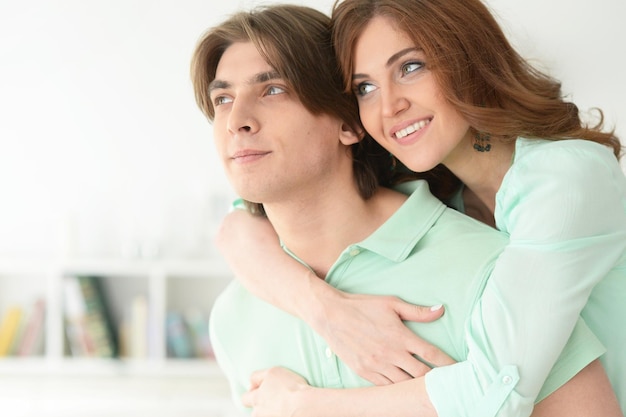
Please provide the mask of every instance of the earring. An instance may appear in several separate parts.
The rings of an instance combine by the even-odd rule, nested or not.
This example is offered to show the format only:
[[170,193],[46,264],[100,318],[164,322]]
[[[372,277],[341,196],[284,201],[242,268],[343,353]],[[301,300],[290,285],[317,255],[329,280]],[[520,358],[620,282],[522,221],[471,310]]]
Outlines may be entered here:
[[490,135],[487,133],[476,132],[474,136],[475,142],[473,145],[473,147],[476,151],[481,152],[489,152],[491,149],[490,139]]

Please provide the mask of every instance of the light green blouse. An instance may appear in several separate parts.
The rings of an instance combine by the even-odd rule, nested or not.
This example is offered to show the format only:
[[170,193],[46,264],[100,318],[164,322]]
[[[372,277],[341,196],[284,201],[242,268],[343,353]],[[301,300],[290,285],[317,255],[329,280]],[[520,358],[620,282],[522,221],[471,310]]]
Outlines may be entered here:
[[[425,182],[416,182],[417,188],[401,208],[368,238],[345,249],[327,274],[327,282],[341,290],[352,293],[397,295],[409,302],[424,305],[446,304],[446,312],[442,318],[432,323],[408,323],[410,328],[457,360],[465,360],[469,350],[465,336],[468,320],[481,295],[496,259],[507,242],[506,236],[445,206],[430,194]],[[235,403],[241,406],[240,395],[248,389],[250,376],[253,371],[274,366],[283,366],[301,375],[312,385],[320,387],[346,388],[370,385],[335,356],[324,340],[302,321],[255,297],[234,280],[216,300],[210,317],[210,333],[217,360],[230,382]],[[562,369],[551,374],[546,383],[548,393],[557,388],[602,353],[603,349],[582,323],[559,361]],[[505,367],[503,375],[510,386],[514,387],[518,377],[515,367]]]
[[[472,319],[466,336],[469,348],[468,361],[434,370],[426,376],[427,389],[440,417],[474,416],[478,417],[529,416],[545,379],[561,352],[580,314],[607,350],[602,360],[625,413],[626,409],[626,237],[626,179],[611,151],[604,146],[581,140],[548,141],[521,139],[517,140],[514,162],[506,175],[496,198],[495,216],[497,228],[509,235],[510,241],[499,258]],[[521,377],[516,386],[503,384],[503,372],[512,366],[516,367]]]

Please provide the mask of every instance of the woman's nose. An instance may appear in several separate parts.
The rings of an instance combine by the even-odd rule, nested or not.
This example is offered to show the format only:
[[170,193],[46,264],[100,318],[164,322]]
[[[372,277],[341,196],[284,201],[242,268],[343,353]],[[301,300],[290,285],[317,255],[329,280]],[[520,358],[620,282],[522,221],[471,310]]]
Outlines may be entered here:
[[409,107],[409,102],[403,94],[401,86],[390,84],[381,90],[382,110],[383,116],[388,117],[393,117],[405,110]]

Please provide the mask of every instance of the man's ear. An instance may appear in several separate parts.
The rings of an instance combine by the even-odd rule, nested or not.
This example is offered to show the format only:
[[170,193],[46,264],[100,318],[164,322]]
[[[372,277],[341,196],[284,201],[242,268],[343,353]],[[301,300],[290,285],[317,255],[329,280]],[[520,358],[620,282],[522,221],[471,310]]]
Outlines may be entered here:
[[356,131],[345,123],[342,123],[341,127],[340,136],[340,140],[342,144],[347,145],[351,145],[359,142],[364,136],[364,131],[360,130]]

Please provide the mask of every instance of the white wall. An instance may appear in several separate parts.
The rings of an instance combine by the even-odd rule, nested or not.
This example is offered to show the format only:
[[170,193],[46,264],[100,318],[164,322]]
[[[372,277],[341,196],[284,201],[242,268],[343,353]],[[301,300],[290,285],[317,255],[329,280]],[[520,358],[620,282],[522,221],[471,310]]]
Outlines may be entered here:
[[[65,251],[92,256],[114,256],[144,251],[176,256],[200,256],[210,249],[211,230],[233,195],[213,153],[210,126],[195,106],[188,74],[189,59],[199,34],[235,10],[261,2],[251,0],[229,1],[199,0],[0,0],[0,257],[46,257]],[[609,123],[616,124],[620,135],[626,137],[626,84],[623,80],[626,0],[573,1],[569,0],[489,0],[522,52],[563,80],[563,89],[583,108],[598,106],[604,109]],[[329,11],[334,0],[290,1]]]

